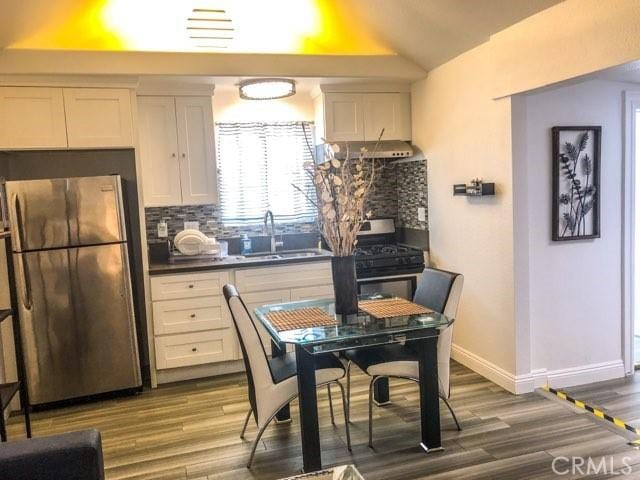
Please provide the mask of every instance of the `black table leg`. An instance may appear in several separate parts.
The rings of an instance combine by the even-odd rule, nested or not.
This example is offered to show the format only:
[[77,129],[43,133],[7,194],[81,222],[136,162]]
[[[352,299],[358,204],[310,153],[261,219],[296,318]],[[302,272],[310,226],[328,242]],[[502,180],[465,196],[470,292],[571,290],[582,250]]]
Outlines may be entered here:
[[374,386],[374,401],[377,406],[381,406],[386,405],[390,403],[389,390],[389,381],[388,377],[380,377],[376,382]]
[[428,453],[443,450],[441,443],[441,438],[439,404],[439,392],[437,358],[437,346],[438,336],[416,340],[414,341],[415,351],[419,352],[419,376],[420,396],[421,418],[421,442],[420,446]]
[[295,350],[296,356],[299,399],[302,450],[303,456],[303,471],[306,473],[321,470],[322,466],[320,445],[315,374],[314,356],[308,352],[301,346],[296,343]]
[[[277,414],[275,419],[276,423],[287,423],[291,421],[289,404],[288,404],[280,410]],[[271,347],[272,357],[277,357],[286,355],[286,346],[283,342],[279,344],[271,340]]]

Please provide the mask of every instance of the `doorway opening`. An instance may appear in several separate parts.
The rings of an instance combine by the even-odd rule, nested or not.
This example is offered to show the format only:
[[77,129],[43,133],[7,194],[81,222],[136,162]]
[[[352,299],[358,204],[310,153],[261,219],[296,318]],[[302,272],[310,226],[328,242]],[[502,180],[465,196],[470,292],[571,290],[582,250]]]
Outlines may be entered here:
[[633,334],[633,342],[632,346],[634,371],[640,369],[640,268],[638,268],[640,264],[638,255],[640,251],[640,221],[640,182],[640,168],[636,168],[637,162],[640,157],[640,106],[637,102],[637,97],[635,94],[631,100],[631,121],[628,127],[628,131],[630,135],[630,151],[632,167],[631,169],[633,184],[633,205],[632,209],[633,223],[633,250],[635,253],[632,257],[633,291],[633,306],[632,310]]

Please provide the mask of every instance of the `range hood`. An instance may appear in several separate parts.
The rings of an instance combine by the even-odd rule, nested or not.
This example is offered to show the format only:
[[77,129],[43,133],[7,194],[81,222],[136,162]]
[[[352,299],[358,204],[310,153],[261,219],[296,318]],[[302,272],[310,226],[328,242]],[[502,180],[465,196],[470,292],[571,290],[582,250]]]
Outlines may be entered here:
[[344,159],[346,155],[346,145],[348,144],[351,159],[357,156],[362,148],[366,148],[367,152],[365,158],[394,159],[411,157],[414,153],[413,147],[407,142],[396,140],[388,140],[379,142],[374,141],[358,142],[334,142],[340,146],[340,152],[336,153],[336,158],[340,159]]

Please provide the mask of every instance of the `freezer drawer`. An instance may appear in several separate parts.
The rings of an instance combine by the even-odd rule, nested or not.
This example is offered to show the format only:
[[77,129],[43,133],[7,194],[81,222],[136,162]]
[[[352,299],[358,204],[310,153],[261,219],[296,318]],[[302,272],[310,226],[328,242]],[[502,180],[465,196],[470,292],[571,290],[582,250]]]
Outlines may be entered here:
[[11,181],[6,183],[8,210],[12,231],[16,233],[12,236],[13,250],[19,252],[34,250],[120,242],[126,240],[122,204],[121,181],[119,176],[77,177],[76,178],[18,181]]
[[32,404],[44,403],[141,386],[141,380],[131,295],[126,243],[14,254],[28,389]]

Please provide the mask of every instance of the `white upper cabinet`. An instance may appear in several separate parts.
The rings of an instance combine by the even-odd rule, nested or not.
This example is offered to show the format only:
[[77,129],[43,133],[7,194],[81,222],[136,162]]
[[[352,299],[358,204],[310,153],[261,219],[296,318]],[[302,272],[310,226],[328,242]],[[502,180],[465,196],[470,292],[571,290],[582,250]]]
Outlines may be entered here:
[[145,206],[157,206],[211,204],[217,201],[217,184],[214,145],[213,116],[211,97],[138,96],[139,141]]
[[183,204],[210,204],[217,202],[217,192],[216,169],[214,150],[214,136],[212,102],[210,97],[176,97],[176,104],[178,141],[180,154],[180,180]]
[[363,141],[365,137],[364,112],[364,106],[361,94],[341,93],[329,93],[325,95],[324,105],[325,111],[325,136],[328,141]]
[[84,88],[63,88],[68,141],[69,148],[96,148],[129,147],[133,146],[133,124],[129,89]]
[[378,139],[380,132],[384,128],[383,140],[411,140],[411,121],[410,94],[405,92],[397,93],[338,93],[331,92],[322,94],[322,99],[315,102],[316,109],[321,109],[320,113],[316,111],[317,122],[322,122],[318,129],[328,142],[361,141],[374,141]]
[[53,88],[19,87],[0,87],[0,148],[8,149],[85,148],[133,147],[133,124],[129,89],[93,88]]
[[178,158],[178,140],[177,136],[175,102],[173,97],[138,97],[138,124],[140,156],[143,170],[142,175],[145,206],[178,205],[182,203],[181,186],[179,181],[180,173]]
[[411,114],[410,97],[408,93],[373,93],[369,94],[363,94],[364,112],[364,137],[365,141],[377,141],[383,128],[384,132],[382,140],[403,140],[407,141],[411,140]]
[[67,136],[65,124],[65,113],[62,88],[9,87],[0,87],[0,149],[51,148],[67,148]]

